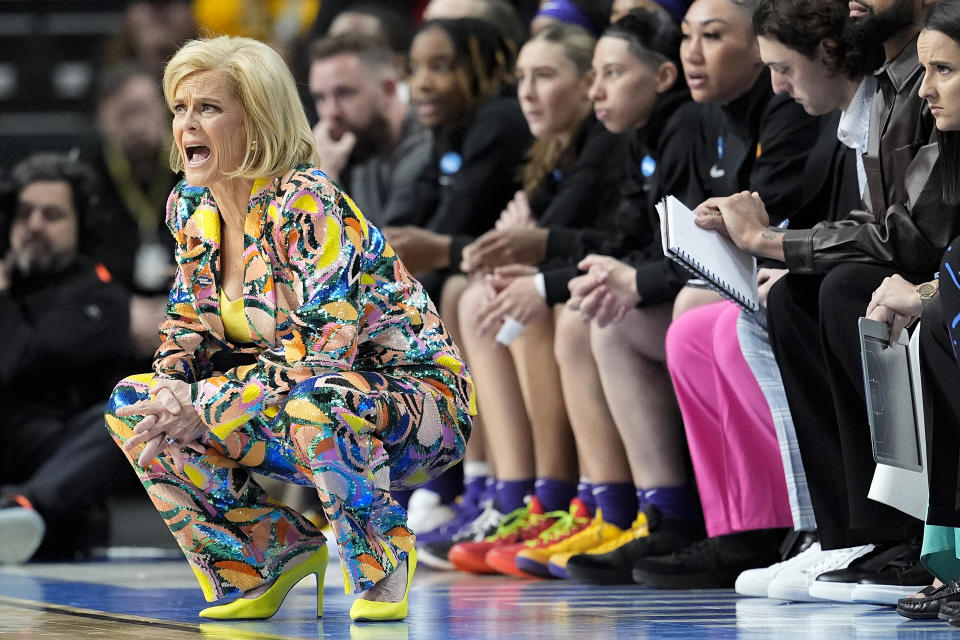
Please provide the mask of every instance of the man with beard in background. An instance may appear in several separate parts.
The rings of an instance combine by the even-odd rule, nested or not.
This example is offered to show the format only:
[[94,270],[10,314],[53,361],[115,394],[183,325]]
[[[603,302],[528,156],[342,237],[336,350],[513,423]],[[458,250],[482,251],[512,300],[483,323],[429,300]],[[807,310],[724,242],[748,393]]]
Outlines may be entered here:
[[323,171],[331,178],[341,184],[367,218],[382,227],[389,224],[396,211],[406,210],[405,202],[412,196],[414,182],[430,158],[430,137],[408,105],[398,95],[399,79],[393,55],[383,44],[359,35],[346,33],[320,39],[312,46],[309,85],[319,118],[314,133]]
[[106,490],[127,464],[109,439],[103,436],[103,413],[108,392],[130,359],[129,296],[102,265],[80,255],[83,240],[99,229],[91,225],[89,216],[95,205],[94,173],[84,165],[58,154],[37,154],[18,164],[11,173],[16,197],[3,219],[9,226],[9,249],[0,254],[0,369],[0,405],[4,408],[0,429],[0,564],[16,564],[34,557],[71,558],[88,553],[93,545],[105,543],[108,529],[104,501]]
[[755,255],[784,261],[790,272],[772,287],[768,299],[768,317],[771,342],[778,362],[806,474],[824,557],[817,571],[795,576],[799,582],[807,581],[810,597],[852,601],[856,587],[868,584],[872,593],[885,593],[886,602],[912,593],[932,580],[919,563],[920,521],[867,498],[874,469],[860,358],[858,326],[874,291],[886,277],[896,273],[916,284],[928,280],[948,243],[960,230],[957,208],[942,203],[934,120],[917,92],[923,78],[916,42],[922,15],[935,0],[857,0],[851,2],[847,34],[882,65],[875,75],[877,90],[870,105],[863,103],[861,113],[842,118],[839,130],[865,152],[857,160],[865,211],[855,210],[839,222],[823,222],[808,230],[770,228],[761,200],[748,192],[706,203],[705,213],[721,215],[726,230],[738,245]]

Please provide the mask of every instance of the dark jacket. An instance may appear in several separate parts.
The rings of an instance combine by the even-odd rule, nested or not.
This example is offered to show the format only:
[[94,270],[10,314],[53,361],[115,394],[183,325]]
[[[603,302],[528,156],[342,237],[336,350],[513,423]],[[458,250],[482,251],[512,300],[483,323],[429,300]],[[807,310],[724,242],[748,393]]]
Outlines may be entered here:
[[[164,209],[169,192],[179,180],[179,176],[170,170],[166,151],[159,157],[151,184],[139,184],[133,179],[129,165],[118,150],[101,147],[92,164],[102,181],[99,204],[91,214],[96,218],[86,223],[96,230],[83,252],[106,266],[114,278],[131,291],[147,295],[167,295],[172,282],[174,245],[164,223]],[[152,283],[149,275],[145,278],[138,275],[137,264],[141,247],[154,242],[155,261],[148,260],[143,263],[162,273]]]
[[408,211],[401,213],[392,221],[392,225],[411,224],[425,227],[438,233],[455,236],[449,262],[454,267],[460,263],[460,251],[475,237],[492,228],[503,209],[519,188],[518,172],[531,139],[528,127],[516,98],[495,97],[478,107],[470,120],[454,130],[436,135],[431,160],[417,179],[415,198]]
[[861,262],[881,264],[909,272],[932,273],[936,271],[944,249],[960,230],[960,218],[957,207],[944,204],[942,200],[934,122],[924,101],[916,95],[923,76],[914,39],[897,57],[877,72],[878,90],[873,102],[868,150],[863,160],[867,176],[866,210],[852,209],[842,221],[819,223],[811,229],[786,231],[783,243],[787,266],[794,273],[825,273],[842,262]]
[[[576,263],[591,253],[615,256],[636,264],[663,257],[659,237],[659,219],[653,205],[663,191],[685,184],[689,177],[689,147],[698,115],[685,89],[675,89],[659,99],[646,125],[629,134],[629,147],[624,179],[621,187],[619,204],[605,215],[603,210],[599,211],[593,226],[585,229],[551,229],[547,247],[548,262],[541,267],[544,274],[548,303],[556,304],[569,298],[568,281],[578,274]],[[665,296],[672,297],[687,279],[685,275],[675,273],[668,265],[664,277]]]
[[821,117],[820,134],[808,156],[804,171],[802,204],[790,217],[790,227],[807,228],[823,220],[832,221],[841,219],[861,203],[856,164],[856,152],[839,141],[836,136],[842,111],[836,110]]
[[620,190],[623,179],[626,147],[625,141],[621,136],[609,132],[591,113],[583,122],[563,157],[557,165],[529,195],[531,210],[539,225],[551,229],[576,229],[592,225],[596,219],[609,216],[608,212],[615,209],[620,199]]
[[769,212],[772,224],[778,224],[793,213],[802,196],[804,167],[808,153],[819,132],[818,118],[810,117],[790,96],[773,94],[769,73],[764,71],[749,92],[726,105],[702,104],[698,137],[689,157],[692,167],[690,171],[691,179],[684,190],[673,194],[691,209],[710,197],[726,196],[745,190],[758,192]]
[[110,278],[105,268],[82,258],[60,273],[15,279],[7,291],[0,291],[0,335],[4,336],[0,349],[0,396],[7,411],[51,411],[63,417],[105,399],[114,383],[124,374],[132,351],[129,335],[129,297],[124,288]]
[[[660,146],[655,193],[645,199],[641,215],[628,216],[641,225],[623,236],[623,246],[605,251],[637,268],[637,289],[643,306],[671,301],[689,277],[682,268],[663,256],[659,228],[659,218],[652,206],[662,197],[671,193],[692,208],[710,197],[731,195],[742,190],[758,191],[765,202],[775,224],[789,217],[801,200],[804,164],[819,130],[819,119],[810,117],[790,97],[774,95],[768,73],[763,72],[749,92],[727,105],[693,104],[677,109],[670,118],[659,138]],[[676,156],[676,149],[682,150],[682,156]]]

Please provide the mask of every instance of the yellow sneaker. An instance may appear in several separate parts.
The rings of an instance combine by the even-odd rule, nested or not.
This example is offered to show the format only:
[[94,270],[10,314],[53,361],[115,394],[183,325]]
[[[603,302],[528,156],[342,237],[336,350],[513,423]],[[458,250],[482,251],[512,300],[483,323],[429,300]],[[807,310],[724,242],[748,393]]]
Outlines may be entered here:
[[551,574],[558,578],[567,579],[571,578],[567,568],[569,560],[575,556],[597,556],[615,551],[617,549],[638,538],[649,536],[649,528],[645,514],[640,512],[628,530],[623,530],[621,534],[585,551],[570,551],[553,555],[548,562],[548,568]]
[[550,545],[526,549],[518,553],[516,559],[517,568],[530,573],[548,576],[553,575],[549,568],[549,561],[553,555],[568,553],[580,553],[621,535],[624,531],[617,526],[603,521],[602,512],[598,509],[594,518],[585,528]]
[[644,513],[640,512],[630,528],[617,538],[588,551],[568,557],[561,568],[569,579],[601,584],[633,584],[632,568],[635,561],[646,556],[650,532],[649,523]]

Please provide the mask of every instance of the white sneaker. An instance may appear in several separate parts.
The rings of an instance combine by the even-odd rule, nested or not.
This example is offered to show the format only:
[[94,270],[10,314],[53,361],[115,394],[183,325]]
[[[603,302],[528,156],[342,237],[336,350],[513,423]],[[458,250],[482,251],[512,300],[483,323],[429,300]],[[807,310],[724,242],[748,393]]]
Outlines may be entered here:
[[453,518],[457,513],[452,506],[441,503],[440,495],[433,491],[423,488],[418,488],[411,495],[408,503],[407,514],[407,526],[416,533],[432,531]]
[[767,597],[770,583],[780,574],[790,571],[798,571],[822,559],[821,547],[819,542],[814,542],[804,550],[793,557],[765,568],[750,569],[743,572],[738,576],[735,585],[735,592],[741,595],[759,597]]
[[0,564],[21,564],[29,561],[43,540],[45,529],[44,519],[35,510],[17,506],[0,509],[0,557]]
[[912,596],[922,590],[925,586],[911,586],[868,584],[862,584],[858,583],[853,588],[851,596],[851,601],[857,603],[864,603],[886,605],[897,605],[900,599]]
[[769,583],[766,597],[784,600],[795,601],[819,601],[823,598],[811,594],[810,589],[818,576],[823,573],[847,567],[853,560],[868,553],[874,549],[874,544],[826,551],[820,550],[815,561],[807,563],[801,568],[781,572]]

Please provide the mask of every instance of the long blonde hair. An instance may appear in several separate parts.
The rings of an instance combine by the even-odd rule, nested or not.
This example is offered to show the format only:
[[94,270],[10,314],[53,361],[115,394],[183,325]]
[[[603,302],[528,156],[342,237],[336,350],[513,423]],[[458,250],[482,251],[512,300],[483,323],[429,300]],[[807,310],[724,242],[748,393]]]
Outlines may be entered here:
[[[528,42],[543,41],[560,45],[564,55],[573,64],[577,74],[582,77],[591,72],[593,51],[597,40],[581,27],[565,23],[556,23],[547,26],[532,37]],[[568,150],[568,146],[555,138],[545,135],[534,142],[527,154],[527,161],[522,169],[522,178],[523,188],[526,193],[530,194],[557,165]]]
[[[221,71],[230,78],[236,95],[244,109],[244,123],[247,137],[246,156],[230,177],[254,178],[279,176],[300,164],[317,163],[318,159],[314,139],[290,71],[281,56],[269,46],[255,39],[244,37],[220,36],[188,41],[168,62],[164,71],[163,88],[168,107],[172,109],[176,88],[185,78],[195,73],[207,71]],[[171,150],[170,165],[175,172],[183,171],[183,159],[175,145]]]

